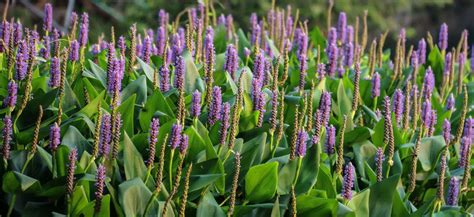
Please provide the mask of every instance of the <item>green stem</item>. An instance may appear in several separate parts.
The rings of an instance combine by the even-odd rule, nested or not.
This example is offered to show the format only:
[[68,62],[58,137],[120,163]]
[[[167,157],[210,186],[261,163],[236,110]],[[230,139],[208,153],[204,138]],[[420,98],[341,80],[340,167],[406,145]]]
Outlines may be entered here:
[[12,213],[14,206],[16,202],[16,197],[17,195],[15,194],[14,193],[10,202],[8,210],[7,217],[10,217]]
[[275,154],[276,150],[276,144],[274,144],[274,130],[270,130],[270,144],[271,158],[273,158]]
[[156,198],[158,196],[157,191],[154,191],[152,195],[147,203],[146,207],[144,211],[143,216],[147,216],[147,214],[151,206],[151,205]]
[[92,157],[91,158],[84,171],[85,172],[87,172],[90,167],[95,160],[96,159],[94,156]]
[[378,97],[375,97],[373,103],[374,101],[373,109],[374,113],[377,107],[377,105]]
[[148,180],[151,175],[152,166],[148,167],[147,173],[144,183],[146,184]]
[[300,172],[301,168],[302,162],[303,157],[299,157],[298,160],[297,168],[295,176],[293,182],[293,186],[296,186],[296,183],[299,177]]
[[52,154],[52,171],[53,179],[57,177],[56,164],[56,151],[53,151]]
[[169,183],[170,189],[171,189],[173,185],[172,178],[172,169],[173,165],[174,151],[176,150],[172,149],[171,152],[170,158],[169,171]]

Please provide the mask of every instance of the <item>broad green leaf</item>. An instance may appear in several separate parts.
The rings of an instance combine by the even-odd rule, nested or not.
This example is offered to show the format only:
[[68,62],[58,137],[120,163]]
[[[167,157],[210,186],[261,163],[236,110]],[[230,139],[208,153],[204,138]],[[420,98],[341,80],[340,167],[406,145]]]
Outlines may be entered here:
[[139,153],[130,139],[127,133],[124,134],[123,147],[124,167],[126,179],[130,180],[137,177],[140,178],[144,179],[145,175],[146,175],[147,169],[145,165],[142,157],[140,153]]
[[259,202],[268,200],[272,198],[275,194],[277,189],[278,181],[278,162],[271,162],[269,163],[263,164],[251,167],[247,173],[245,177],[245,187],[246,199],[253,202]]

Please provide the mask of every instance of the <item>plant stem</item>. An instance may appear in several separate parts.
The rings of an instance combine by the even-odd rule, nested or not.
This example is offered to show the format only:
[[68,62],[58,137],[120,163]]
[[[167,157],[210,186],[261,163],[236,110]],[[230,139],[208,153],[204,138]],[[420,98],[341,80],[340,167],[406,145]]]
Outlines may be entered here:
[[170,191],[172,187],[173,186],[172,177],[173,160],[174,156],[174,151],[176,150],[172,149],[171,152],[170,158],[169,171],[169,177]]

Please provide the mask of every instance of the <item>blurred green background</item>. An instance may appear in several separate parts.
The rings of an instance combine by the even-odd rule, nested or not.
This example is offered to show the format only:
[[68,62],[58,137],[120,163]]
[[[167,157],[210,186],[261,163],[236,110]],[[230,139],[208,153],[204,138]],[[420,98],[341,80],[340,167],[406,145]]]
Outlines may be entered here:
[[[470,22],[474,19],[474,0],[334,0],[333,25],[336,21],[338,12],[345,11],[348,16],[348,23],[354,23],[356,15],[362,18],[364,10],[368,9],[368,23],[370,36],[377,36],[385,30],[390,30],[390,36],[387,43],[391,45],[400,28],[406,27],[408,40],[412,42],[426,35],[426,31],[430,31],[436,41],[440,23],[445,22],[449,25],[450,43],[454,44],[458,40],[463,29],[474,30],[474,22]],[[54,1],[44,0],[36,1],[24,0],[11,0],[8,17],[14,16],[20,18],[25,25],[37,24],[41,26],[42,7],[45,3],[50,2],[54,5],[54,17],[58,26],[66,26],[64,21],[69,9],[79,12],[86,11],[91,15],[91,37],[96,38],[103,32],[108,33],[112,24],[118,34],[124,34],[132,23],[137,23],[139,28],[156,28],[158,23],[157,14],[158,10],[162,8],[166,10],[171,14],[170,19],[174,20],[178,13],[197,4],[197,0],[65,0]],[[265,15],[267,10],[271,7],[271,0],[213,0],[215,8],[218,13],[232,14],[238,26],[246,29],[249,21],[249,15],[254,12],[261,16]],[[317,24],[324,32],[326,27],[326,17],[328,4],[328,0],[277,0],[275,4],[282,8],[291,5],[294,11],[298,7],[302,19],[308,19],[310,28]],[[3,0],[0,6],[4,8],[7,0]]]

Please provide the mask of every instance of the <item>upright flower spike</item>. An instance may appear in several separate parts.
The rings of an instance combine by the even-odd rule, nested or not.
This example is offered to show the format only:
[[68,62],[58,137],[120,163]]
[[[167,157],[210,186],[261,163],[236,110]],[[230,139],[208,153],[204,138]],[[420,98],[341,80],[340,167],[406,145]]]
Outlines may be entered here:
[[49,145],[52,151],[55,152],[60,144],[61,143],[60,136],[60,129],[57,123],[55,122],[50,128],[50,140]]
[[238,66],[238,55],[237,50],[236,50],[234,45],[230,44],[227,47],[226,53],[225,55],[224,70],[228,72],[231,76],[234,80],[235,78],[235,73],[237,72]]
[[383,162],[385,157],[383,151],[383,149],[379,147],[377,150],[375,157],[376,171],[377,177],[377,181],[380,182],[383,180]]
[[158,140],[159,127],[160,127],[159,119],[157,118],[153,118],[151,121],[150,125],[149,136],[148,141],[149,139],[149,158],[147,162],[147,167],[150,168],[151,168],[154,162],[155,156],[155,150],[156,144]]
[[120,36],[118,41],[117,44],[118,42],[118,46],[121,56],[121,57],[125,57],[126,47],[125,37],[124,36]]
[[448,27],[446,23],[443,23],[441,26],[439,34],[439,39],[438,46],[440,50],[446,50],[448,46]]
[[219,131],[219,137],[220,139],[219,144],[224,145],[227,137],[227,133],[230,126],[230,104],[227,102],[223,104],[221,115],[222,119],[221,127]]
[[300,73],[299,88],[300,92],[304,91],[305,81],[307,68],[308,68],[306,55],[304,54],[302,54],[300,58]]
[[443,133],[443,137],[445,141],[446,145],[449,145],[451,141],[451,125],[450,121],[446,118],[443,123],[442,129]]
[[185,70],[185,64],[184,59],[182,56],[178,56],[176,57],[175,66],[175,72],[174,85],[178,90],[182,90],[184,88]]
[[50,3],[46,3],[44,6],[44,10],[43,25],[43,30],[46,32],[51,32],[53,27],[53,9],[51,4]]
[[306,142],[308,138],[308,134],[304,129],[300,129],[297,136],[296,147],[296,155],[299,157],[304,157],[306,154]]
[[66,182],[66,191],[68,196],[71,196],[73,192],[74,184],[74,179],[75,167],[77,159],[77,150],[78,149],[74,148],[70,151],[68,158],[69,162],[67,175]]
[[396,117],[397,124],[400,124],[402,120],[403,116],[404,103],[405,97],[400,89],[397,89],[395,92],[393,99],[393,110],[395,114],[395,119]]
[[171,136],[169,141],[170,145],[171,148],[174,149],[178,148],[180,146],[182,134],[183,127],[178,122],[177,124],[173,124],[171,131]]
[[146,36],[145,36],[143,44],[143,60],[144,62],[149,64],[150,62],[150,57],[152,53],[152,40],[148,35]]
[[209,107],[208,117],[208,121],[209,125],[213,125],[219,120],[221,120],[221,113],[222,99],[221,88],[217,86],[216,85],[213,89],[213,94],[211,103]]
[[24,80],[26,76],[27,73],[28,49],[26,41],[21,41],[23,42],[20,42],[16,56],[15,69],[15,79],[18,80]]
[[446,100],[446,110],[450,111],[454,109],[455,107],[455,99],[453,94],[451,93]]
[[17,96],[18,86],[14,80],[10,80],[8,83],[7,88],[8,94],[5,98],[3,102],[3,106],[5,107],[14,108],[16,104],[17,98]]
[[383,113],[384,119],[384,143],[386,144],[389,151],[388,158],[388,162],[389,166],[393,166],[393,157],[395,148],[394,139],[393,128],[392,124],[391,113],[390,99],[387,95],[384,99],[384,115]]
[[168,67],[165,63],[160,67],[159,72],[161,78],[160,79],[160,89],[162,92],[166,92],[170,90],[170,72]]
[[299,37],[298,44],[297,56],[300,61],[303,59],[303,55],[305,58],[307,54],[308,44],[308,35],[307,37],[306,33],[302,32]]
[[430,126],[432,117],[431,116],[431,109],[432,111],[431,102],[429,100],[425,100],[425,102],[423,102],[421,114],[421,119],[424,126],[426,127]]
[[89,25],[89,18],[88,14],[84,12],[81,17],[81,22],[79,36],[79,43],[81,47],[82,48],[86,46],[88,41]]
[[97,169],[96,176],[96,180],[95,187],[96,185],[95,200],[95,212],[97,213],[100,211],[101,207],[102,200],[103,196],[105,182],[106,174],[106,169],[104,165],[100,164]]
[[460,157],[458,162],[458,166],[462,168],[466,165],[466,162],[470,163],[468,158],[469,158],[468,154],[470,146],[472,142],[471,138],[467,137],[462,137],[461,141],[460,152]]
[[50,78],[49,83],[48,83],[51,88],[56,88],[60,86],[60,79],[61,75],[60,68],[60,59],[57,57],[53,57],[52,59],[51,57],[50,72]]
[[334,76],[337,69],[338,52],[339,54],[338,48],[336,44],[330,44],[328,50],[328,73],[330,76]]
[[337,35],[338,40],[342,43],[344,43],[346,38],[347,18],[345,12],[340,12],[337,25]]
[[259,52],[255,55],[254,66],[254,70],[253,70],[255,78],[253,79],[256,79],[263,83],[264,78],[265,74],[265,61],[264,54],[263,52]]
[[422,38],[418,43],[418,48],[417,52],[419,60],[420,65],[421,64],[425,64],[426,62],[426,43],[424,38]]
[[11,117],[12,116],[5,116],[3,119],[4,126],[3,127],[2,133],[3,145],[2,151],[3,159],[6,160],[10,158],[10,144],[12,139],[13,129],[13,123]]
[[110,151],[110,145],[112,138],[112,130],[111,119],[111,115],[107,114],[103,114],[101,122],[100,135],[99,152],[102,156],[106,157],[109,155]]
[[372,78],[371,96],[374,98],[380,96],[380,76],[378,72],[375,72]]
[[179,146],[179,150],[182,155],[186,155],[185,154],[189,145],[189,139],[188,135],[183,134],[181,137],[181,140]]
[[200,116],[201,112],[201,93],[197,90],[196,89],[194,93],[193,91],[192,99],[191,108],[190,114],[191,113],[192,118],[198,118]]
[[328,45],[332,45],[337,43],[337,36],[338,34],[336,28],[332,27],[331,27],[328,33],[327,41]]
[[458,204],[458,197],[460,184],[458,178],[457,178],[453,176],[450,180],[449,184],[447,200],[446,204],[450,206],[457,206]]
[[346,44],[345,43],[344,48],[343,65],[348,68],[350,68],[351,67],[353,63],[354,53],[354,47],[352,43],[350,42]]
[[329,120],[331,112],[331,96],[329,92],[323,91],[320,101],[319,108],[321,110],[322,116],[322,126],[327,126],[327,125],[329,122]]
[[349,162],[346,166],[345,168],[343,181],[343,185],[341,194],[342,196],[345,200],[349,200],[352,199],[352,190],[354,186],[355,174],[355,169],[351,162]]
[[329,155],[334,154],[336,141],[336,130],[334,126],[332,125],[330,125],[326,127],[326,134],[325,149],[327,154]]
[[72,42],[71,40],[69,54],[69,59],[72,61],[78,61],[79,59],[79,44],[77,40],[73,40]]
[[432,94],[432,92],[434,89],[435,82],[435,78],[432,70],[431,67],[428,67],[428,69],[426,71],[423,84],[424,90],[424,95],[425,99],[430,99]]

